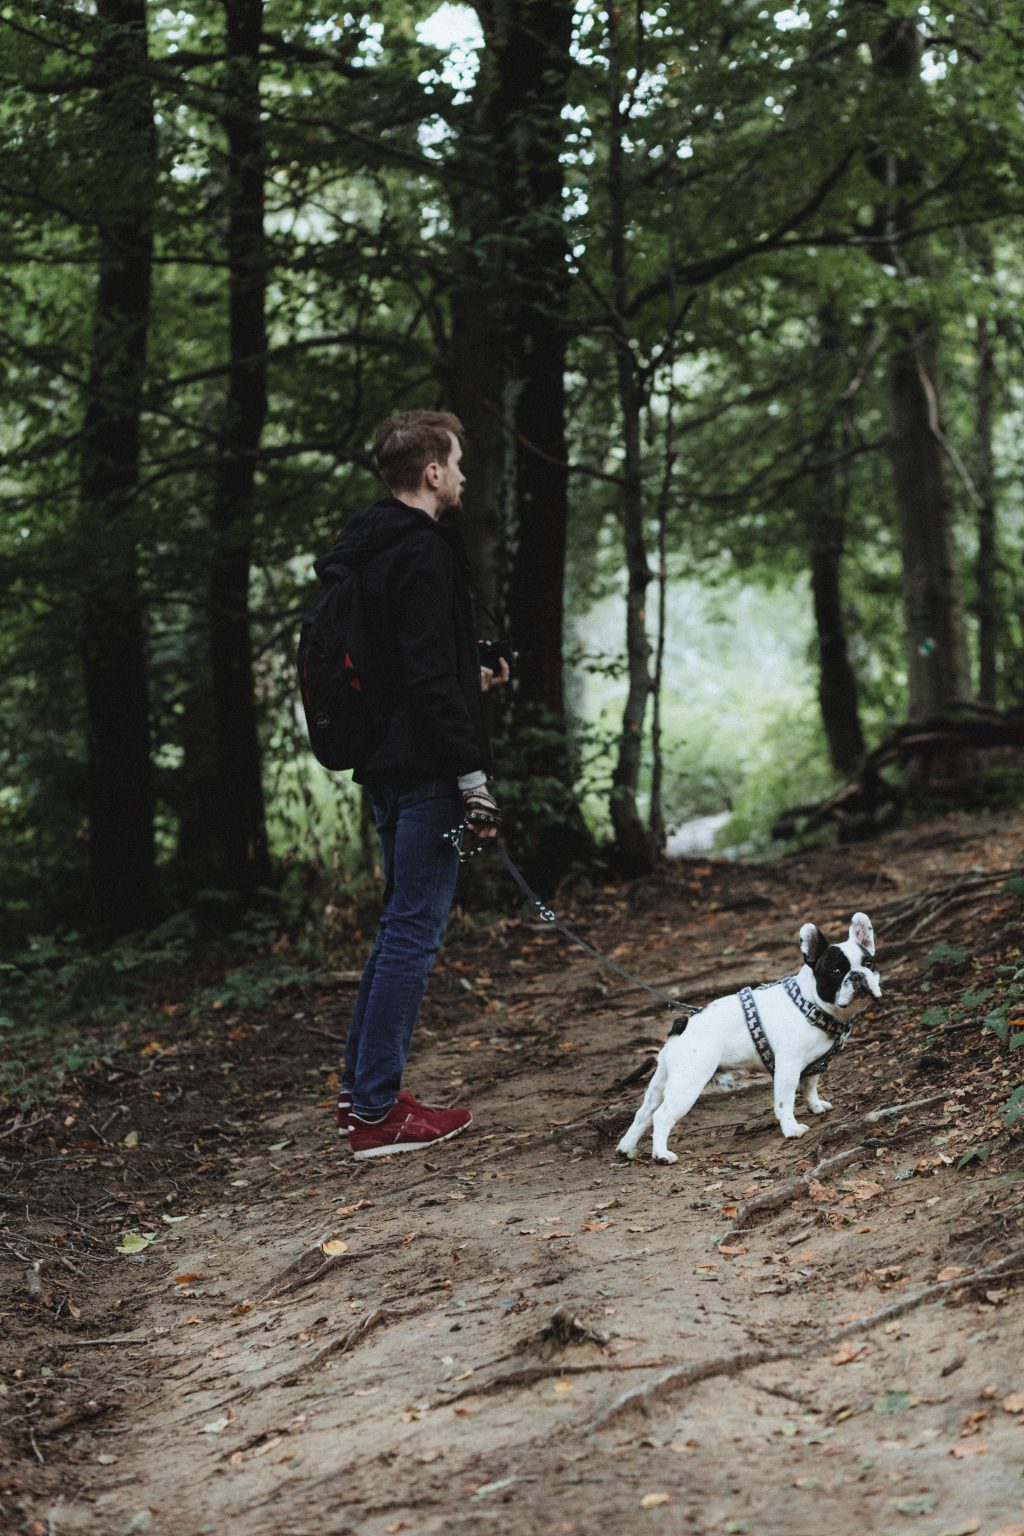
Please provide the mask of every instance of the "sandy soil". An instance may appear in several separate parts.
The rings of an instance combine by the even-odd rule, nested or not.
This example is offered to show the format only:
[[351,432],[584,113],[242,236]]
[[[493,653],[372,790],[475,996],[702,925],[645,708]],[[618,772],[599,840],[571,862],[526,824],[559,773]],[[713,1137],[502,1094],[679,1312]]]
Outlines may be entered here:
[[[11,1536],[126,1536],[136,1532],[273,1536],[501,1531],[517,1536],[644,1532],[815,1536],[822,1530],[950,1536],[1024,1536],[1024,1184],[1019,1127],[1008,1132],[999,1113],[1022,1067],[982,1022],[1021,960],[1024,903],[1001,884],[1024,860],[1024,817],[950,819],[848,849],[818,850],[758,868],[686,860],[643,884],[565,897],[564,917],[629,967],[694,1002],[796,969],[796,931],[807,918],[842,935],[855,907],[875,920],[884,994],[826,1077],[834,1108],[800,1141],[784,1141],[773,1121],[766,1079],[732,1095],[705,1094],[674,1134],[678,1166],[618,1162],[613,1147],[639,1101],[666,1015],[527,915],[482,929],[458,920],[429,995],[406,1082],[426,1100],[471,1103],[475,1127],[435,1152],[355,1164],[334,1132],[331,1108],[338,1040],[354,978],[351,959],[255,1016],[213,1016],[198,1036],[175,1003],[131,1058],[69,1084],[58,1105],[0,1140],[3,1227],[0,1527]],[[129,1231],[153,1237],[139,1255],[117,1253]],[[866,1113],[908,1106],[872,1124]],[[972,1146],[989,1154],[956,1168]]]

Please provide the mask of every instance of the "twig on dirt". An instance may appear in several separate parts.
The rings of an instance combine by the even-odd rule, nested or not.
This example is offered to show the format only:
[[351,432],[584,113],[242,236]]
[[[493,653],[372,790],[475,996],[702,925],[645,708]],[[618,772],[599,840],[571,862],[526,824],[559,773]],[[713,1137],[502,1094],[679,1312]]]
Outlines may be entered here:
[[323,1245],[331,1239],[332,1234],[329,1232],[318,1238],[285,1266],[269,1283],[259,1295],[257,1299],[263,1300],[274,1294],[281,1283],[285,1278],[299,1270],[305,1261],[317,1255],[323,1258]]
[[715,1377],[730,1377],[760,1365],[793,1358],[806,1359],[809,1353],[831,1347],[900,1316],[954,1289],[962,1290],[1024,1266],[1024,1247],[974,1272],[931,1284],[875,1313],[832,1329],[805,1336],[798,1344],[745,1350],[690,1365],[672,1368],[648,1382],[621,1394],[597,1415],[578,1427],[575,1432],[588,1434],[608,1425],[634,1409],[644,1410],[652,1402],[684,1388]]
[[862,1127],[875,1125],[895,1118],[916,1109],[930,1107],[946,1101],[948,1094],[939,1094],[924,1098],[886,1106],[870,1112],[853,1121],[845,1121],[825,1127],[820,1138],[821,1145]]
[[489,1395],[508,1388],[529,1386],[538,1381],[555,1377],[560,1378],[597,1372],[613,1372],[662,1367],[668,1362],[663,1360],[631,1362],[602,1360],[597,1362],[538,1364],[520,1367],[475,1384],[470,1382],[454,1393],[436,1398],[429,1406],[436,1408],[452,1404],[465,1397]]
[[98,1338],[88,1338],[82,1339],[72,1338],[62,1340],[60,1349],[94,1347],[112,1345],[141,1345],[150,1342],[150,1334],[140,1336],[131,1336],[127,1335]]
[[822,1160],[812,1168],[796,1178],[750,1198],[738,1207],[732,1228],[720,1241],[725,1244],[740,1235],[753,1217],[762,1212],[787,1204],[798,1195],[806,1190],[812,1181],[835,1173],[844,1168],[873,1155],[873,1149],[866,1144],[841,1152]]
[[272,1291],[263,1295],[260,1299],[267,1299],[268,1295],[283,1296],[292,1293],[323,1278],[327,1273],[341,1265],[344,1260],[350,1257],[348,1254],[327,1256],[318,1268],[310,1272],[298,1275],[287,1284],[274,1287]]
[[291,1386],[296,1384],[301,1377],[317,1369],[328,1359],[345,1353],[361,1338],[375,1328],[400,1316],[383,1308],[375,1308],[358,1321],[342,1336],[333,1340],[308,1361],[303,1363],[301,1369],[267,1382],[266,1386]]

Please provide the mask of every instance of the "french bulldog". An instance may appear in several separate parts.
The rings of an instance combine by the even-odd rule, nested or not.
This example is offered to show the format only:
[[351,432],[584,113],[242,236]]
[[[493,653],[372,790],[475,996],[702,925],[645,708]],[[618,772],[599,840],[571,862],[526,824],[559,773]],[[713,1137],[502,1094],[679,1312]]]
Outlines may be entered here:
[[[667,1148],[667,1138],[712,1078],[737,1069],[768,1073],[773,1053],[774,1112],[784,1137],[801,1137],[808,1129],[794,1115],[796,1090],[800,1084],[810,1113],[821,1114],[833,1106],[817,1093],[822,1056],[845,1043],[853,1017],[881,995],[872,922],[864,912],[854,913],[846,942],[833,945],[813,922],[802,925],[799,938],[804,963],[796,976],[764,987],[722,997],[674,1028],[659,1055],[657,1068],[634,1120],[616,1150],[632,1160],[642,1137],[653,1125],[653,1157],[658,1162],[675,1163],[679,1158]],[[761,1051],[755,1038],[760,1030]]]

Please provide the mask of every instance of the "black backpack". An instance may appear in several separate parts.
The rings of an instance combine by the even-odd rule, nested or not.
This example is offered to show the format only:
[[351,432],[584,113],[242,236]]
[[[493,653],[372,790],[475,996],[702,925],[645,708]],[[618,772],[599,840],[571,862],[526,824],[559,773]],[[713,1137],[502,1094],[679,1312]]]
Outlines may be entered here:
[[382,740],[386,721],[375,693],[372,659],[369,653],[362,588],[358,569],[334,563],[322,572],[322,588],[309,599],[303,614],[297,656],[299,682],[311,747],[318,761],[329,770],[362,768]]

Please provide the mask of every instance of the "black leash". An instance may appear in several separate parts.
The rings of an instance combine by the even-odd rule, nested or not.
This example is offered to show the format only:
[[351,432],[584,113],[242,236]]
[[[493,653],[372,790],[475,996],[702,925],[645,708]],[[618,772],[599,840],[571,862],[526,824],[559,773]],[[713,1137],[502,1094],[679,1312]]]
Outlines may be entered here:
[[[555,927],[571,941],[599,963],[612,970],[631,984],[644,990],[658,999],[671,1010],[684,1010],[692,1014],[700,1012],[700,1008],[677,999],[637,977],[619,965],[574,933],[532,889],[501,843],[497,844],[502,864],[523,894],[536,908],[541,919]],[[462,840],[467,826],[463,823],[442,836],[451,843],[463,864],[480,853],[494,840],[483,841],[475,840],[475,846],[464,849]]]

